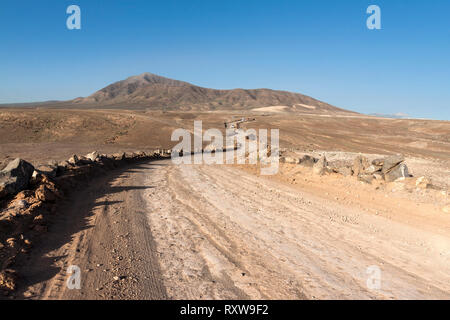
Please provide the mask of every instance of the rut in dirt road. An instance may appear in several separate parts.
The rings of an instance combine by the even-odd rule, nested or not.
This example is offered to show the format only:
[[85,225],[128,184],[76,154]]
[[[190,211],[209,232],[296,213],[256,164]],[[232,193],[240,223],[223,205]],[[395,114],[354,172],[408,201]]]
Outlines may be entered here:
[[[439,241],[446,249],[450,248],[450,239],[437,236],[430,237],[427,233],[336,203],[328,203],[322,198],[306,193],[302,194],[282,184],[252,175],[236,168],[224,166],[171,165],[159,168],[147,176],[147,183],[158,187],[144,192],[149,210],[148,215],[163,275],[163,280],[170,298],[207,299],[286,299],[335,298],[339,299],[394,298],[398,299],[415,298],[450,298],[450,266],[448,257],[425,249],[433,241]],[[368,270],[372,265],[381,269],[381,288],[377,290],[367,288]]]
[[[405,224],[366,212],[357,207],[328,200],[320,195],[300,190],[269,177],[260,177],[233,166],[193,165],[174,166],[169,159],[135,166],[109,174],[74,195],[46,236],[46,243],[34,250],[24,263],[20,274],[25,274],[23,298],[46,299],[320,299],[409,299],[450,298],[450,239],[448,235]],[[68,276],[66,270],[71,265],[78,265],[82,271],[82,290],[68,290],[65,284]],[[381,271],[380,289],[368,286],[369,275],[367,271],[374,266]]]

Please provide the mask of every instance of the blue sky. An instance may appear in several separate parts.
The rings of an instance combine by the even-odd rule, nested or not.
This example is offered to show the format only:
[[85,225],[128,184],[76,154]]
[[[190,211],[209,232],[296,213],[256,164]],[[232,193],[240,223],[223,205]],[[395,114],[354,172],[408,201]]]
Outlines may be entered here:
[[[273,88],[303,93],[337,106],[365,113],[406,113],[410,116],[450,120],[450,0],[421,1],[413,0],[366,1],[356,0],[329,1],[319,0],[266,1],[262,0],[188,0],[184,1],[122,0],[29,0],[0,0],[0,103],[71,99],[80,96],[86,96],[111,83],[136,74],[150,72],[212,88]],[[80,5],[82,13],[82,30],[68,30],[66,26],[66,8],[72,4]],[[366,8],[372,4],[380,5],[382,16],[382,30],[368,30],[366,26]]]

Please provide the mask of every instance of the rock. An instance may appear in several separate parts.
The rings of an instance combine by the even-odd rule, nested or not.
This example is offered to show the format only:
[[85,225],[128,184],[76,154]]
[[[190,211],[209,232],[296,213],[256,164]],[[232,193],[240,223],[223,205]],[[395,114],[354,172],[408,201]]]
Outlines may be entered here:
[[68,161],[69,164],[74,166],[79,164],[79,159],[77,155],[75,153]]
[[384,178],[381,172],[376,172],[373,174],[371,175],[373,176],[375,180],[384,180]]
[[15,202],[15,207],[19,209],[23,209],[27,208],[29,204],[28,203],[26,200],[19,200]]
[[313,167],[316,162],[319,160],[313,157],[308,155],[304,155],[300,160],[299,158],[299,163],[303,166],[309,167]]
[[33,196],[34,195],[33,191],[29,190],[25,190],[20,192],[15,196],[14,200],[15,198],[16,202],[18,200],[23,200]]
[[358,180],[363,182],[366,183],[371,184],[374,179],[374,178],[372,174],[361,174],[358,176]]
[[17,158],[8,164],[0,173],[0,198],[11,194],[15,194],[25,189],[28,185],[34,171],[34,167],[29,163],[21,159]]
[[41,223],[44,219],[43,215],[41,214],[37,215],[36,217],[34,217],[33,221],[36,223]]
[[16,247],[16,244],[17,242],[15,238],[9,238],[6,240],[6,244],[7,243],[9,247],[14,248]]
[[393,155],[395,156],[391,156],[385,159],[381,171],[385,174],[390,171],[394,168],[399,164],[403,162],[404,162],[404,157],[401,155]]
[[372,161],[372,165],[377,166],[378,166],[382,167],[384,163],[384,159],[375,159]]
[[323,156],[317,161],[318,162],[314,164],[313,169],[313,173],[318,175],[322,175],[326,172],[327,162],[326,158],[327,157]]
[[57,168],[55,167],[53,167],[42,165],[35,169],[38,173],[43,174],[51,178],[55,178],[56,176]]
[[367,158],[361,155],[359,155],[354,159],[353,168],[353,175],[358,176],[363,173],[364,173],[365,169],[369,167],[369,162]]
[[126,152],[125,155],[125,159],[130,160],[134,159],[136,155],[134,153],[130,152]]
[[116,160],[124,160],[126,156],[127,155],[123,152],[124,153],[115,153],[111,156]]
[[416,187],[423,189],[425,189],[429,188],[432,184],[431,180],[423,176],[417,179],[415,185],[416,183]]
[[47,162],[48,166],[55,168],[58,166],[58,162],[55,160],[51,160]]
[[90,153],[85,156],[86,159],[88,159],[93,162],[97,161],[97,160],[99,157],[99,155],[97,151],[94,151]]
[[5,269],[7,270],[2,270],[0,273],[0,289],[2,290],[6,290],[7,292],[11,292],[15,290],[16,288],[16,277],[17,279],[16,273],[12,270]]
[[373,164],[371,165],[363,171],[365,172],[363,173],[371,174],[375,174],[373,173],[377,172],[381,171],[382,167],[381,166],[373,165]]
[[284,156],[286,157],[283,157],[283,161],[284,163],[293,164],[297,164],[299,163],[299,159],[292,157],[288,156]]
[[384,176],[386,182],[392,182],[400,178],[406,178],[410,176],[406,164],[402,163],[400,163],[389,171],[390,172],[385,173]]
[[63,162],[59,162],[58,165],[58,170],[64,170],[68,168],[68,166],[70,166],[69,162],[67,161],[61,161]]
[[353,172],[351,168],[352,167],[346,166],[343,167],[335,168],[335,171],[340,174],[346,176],[351,176]]
[[30,179],[30,184],[34,185],[40,181],[42,174],[36,170],[34,170],[31,178]]
[[36,190],[35,194],[36,198],[44,202],[52,202],[56,200],[57,196],[48,188],[44,185],[42,185]]
[[80,156],[78,161],[78,165],[85,165],[92,164],[93,162],[93,161],[89,159],[84,156]]

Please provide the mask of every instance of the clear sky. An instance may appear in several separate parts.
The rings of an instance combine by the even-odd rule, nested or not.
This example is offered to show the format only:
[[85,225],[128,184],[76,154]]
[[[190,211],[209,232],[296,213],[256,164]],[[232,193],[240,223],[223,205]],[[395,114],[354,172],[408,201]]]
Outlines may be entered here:
[[[337,106],[365,113],[405,113],[415,117],[450,120],[450,0],[421,1],[413,0],[364,1],[360,0],[266,0],[157,0],[28,0],[0,0],[0,103],[71,99],[80,96],[86,96],[111,83],[132,75],[149,72],[211,88],[269,88],[300,92]],[[81,7],[82,30],[68,30],[66,26],[66,8],[73,3]],[[366,9],[373,3],[381,8],[382,30],[368,30],[366,26]]]

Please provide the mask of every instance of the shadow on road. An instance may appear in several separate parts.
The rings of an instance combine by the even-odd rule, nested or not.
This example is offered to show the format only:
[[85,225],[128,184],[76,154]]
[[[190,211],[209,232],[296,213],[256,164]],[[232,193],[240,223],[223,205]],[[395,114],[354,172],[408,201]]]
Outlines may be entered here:
[[[154,188],[153,186],[138,185],[134,186],[112,186],[113,182],[119,178],[123,178],[131,174],[138,174],[144,171],[153,170],[152,167],[164,165],[165,164],[156,164],[148,163],[134,164],[110,171],[106,175],[92,178],[88,181],[81,182],[77,189],[73,190],[63,202],[59,204],[57,213],[48,220],[48,232],[33,241],[33,247],[30,253],[19,257],[15,265],[20,277],[18,281],[18,289],[15,293],[15,299],[29,299],[42,298],[42,286],[38,285],[53,278],[63,270],[56,266],[56,262],[67,257],[67,255],[54,256],[53,252],[70,243],[78,232],[91,228],[90,219],[94,214],[94,209],[113,205],[124,201],[97,201],[107,195],[124,192]],[[65,282],[56,284],[60,286],[65,286]],[[156,257],[150,257],[156,261]],[[160,270],[155,271],[160,274]]]

